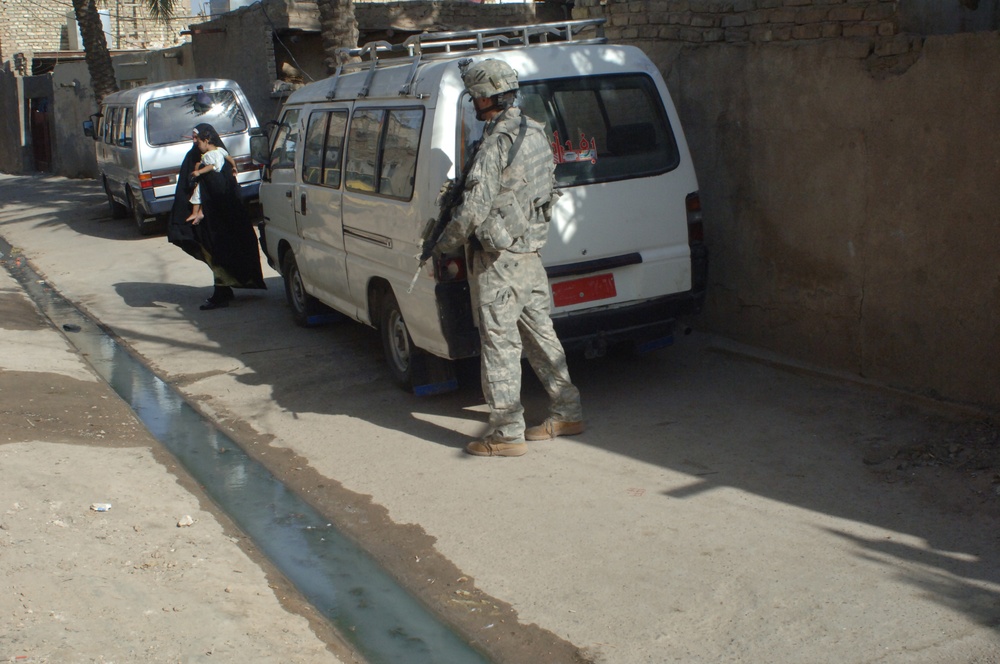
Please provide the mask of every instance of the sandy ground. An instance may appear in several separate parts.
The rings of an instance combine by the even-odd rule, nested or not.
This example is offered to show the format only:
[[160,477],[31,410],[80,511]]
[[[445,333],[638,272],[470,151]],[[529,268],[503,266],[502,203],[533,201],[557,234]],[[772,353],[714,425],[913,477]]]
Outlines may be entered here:
[[[206,508],[205,499],[108,385],[99,380],[61,334],[46,322],[4,269],[0,274],[0,473],[0,662],[349,662],[338,658],[305,619],[282,605],[303,609],[295,591],[248,555],[238,533]],[[98,504],[110,504],[108,511],[94,511]]]
[[[484,428],[485,410],[475,385],[429,400],[402,393],[388,381],[373,331],[351,322],[307,331],[291,326],[277,275],[265,268],[269,291],[240,295],[229,309],[201,313],[196,307],[208,292],[208,271],[160,238],[138,238],[125,222],[107,220],[97,186],[59,178],[0,178],[0,235],[20,247],[51,284],[101,321],[192,403],[226,428],[248,452],[369,549],[380,563],[499,662],[628,664],[758,662],[829,664],[995,664],[1000,662],[1000,484],[997,428],[982,414],[894,393],[848,376],[831,376],[697,333],[649,356],[570,363],[583,394],[589,430],[579,437],[535,445],[520,459],[473,460],[460,449]],[[308,610],[146,436],[103,388],[65,358],[60,332],[32,326],[28,342],[6,313],[19,301],[15,290],[0,300],[0,344],[21,344],[1,354],[3,406],[0,573],[13,592],[0,597],[10,627],[0,633],[0,658],[26,655],[64,662],[46,649],[66,638],[95,661],[196,661],[200,658],[317,662],[351,659]],[[544,394],[529,377],[524,399],[530,420],[544,415]],[[154,638],[174,649],[162,658],[143,649]],[[57,598],[71,606],[45,606],[47,589],[63,583]],[[74,617],[72,633],[49,613]],[[111,512],[90,512],[93,502],[112,502]],[[68,556],[57,544],[71,537]],[[176,527],[185,514],[195,525]]]

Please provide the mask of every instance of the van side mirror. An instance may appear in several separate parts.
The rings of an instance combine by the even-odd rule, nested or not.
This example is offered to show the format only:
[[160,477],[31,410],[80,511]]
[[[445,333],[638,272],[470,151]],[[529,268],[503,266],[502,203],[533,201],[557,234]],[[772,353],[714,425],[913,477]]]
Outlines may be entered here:
[[95,140],[97,139],[96,133],[94,129],[94,123],[91,119],[83,122],[83,131],[86,136],[90,137]]
[[267,136],[262,134],[258,134],[251,130],[250,143],[250,154],[251,158],[256,165],[269,166],[271,162],[271,158],[269,146],[269,141]]

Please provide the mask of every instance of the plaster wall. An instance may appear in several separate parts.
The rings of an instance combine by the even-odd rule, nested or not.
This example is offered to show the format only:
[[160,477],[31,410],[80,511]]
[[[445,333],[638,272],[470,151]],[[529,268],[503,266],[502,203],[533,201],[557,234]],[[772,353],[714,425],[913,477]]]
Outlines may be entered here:
[[257,4],[234,11],[217,20],[202,26],[208,29],[217,29],[221,32],[206,32],[192,36],[192,49],[193,59],[197,64],[197,76],[201,78],[228,78],[236,81],[243,90],[261,123],[275,117],[281,99],[270,94],[277,77],[271,26],[261,4]]
[[30,160],[30,146],[24,145],[24,122],[19,108],[23,85],[23,78],[6,69],[0,69],[0,171],[20,173],[26,171],[26,165]]
[[728,46],[665,47],[662,42],[641,44],[658,61],[678,104],[699,175],[711,259],[707,306],[699,323],[706,328],[744,342],[919,393],[994,409],[1000,407],[1000,244],[1000,188],[995,186],[1000,142],[996,129],[1000,116],[1000,36],[995,32],[930,37],[899,58],[877,58],[850,41]]
[[83,124],[97,109],[86,63],[79,61],[57,66],[53,73],[53,110],[57,120],[54,124],[53,159],[53,169],[56,174],[68,177],[96,177],[97,171],[94,141],[83,133]]

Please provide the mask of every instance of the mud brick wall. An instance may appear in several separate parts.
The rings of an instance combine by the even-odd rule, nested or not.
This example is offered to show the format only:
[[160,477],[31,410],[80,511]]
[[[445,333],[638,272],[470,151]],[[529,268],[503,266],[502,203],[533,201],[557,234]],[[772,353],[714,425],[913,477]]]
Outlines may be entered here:
[[898,1],[805,0],[577,0],[573,12],[573,19],[606,18],[605,34],[610,40],[659,39],[691,43],[744,42],[763,42],[858,37],[892,36],[899,32]]

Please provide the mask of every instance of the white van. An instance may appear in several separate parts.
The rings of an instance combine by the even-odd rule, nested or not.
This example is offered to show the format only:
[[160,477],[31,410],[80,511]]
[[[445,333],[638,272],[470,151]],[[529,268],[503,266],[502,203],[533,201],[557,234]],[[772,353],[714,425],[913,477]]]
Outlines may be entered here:
[[209,123],[215,127],[236,163],[244,199],[249,202],[257,199],[261,169],[249,158],[249,130],[257,126],[257,120],[242,90],[235,81],[220,79],[192,79],[146,85],[110,94],[103,99],[100,112],[84,123],[84,132],[95,140],[98,171],[113,217],[120,218],[130,215],[143,235],[155,232],[163,226],[157,218],[167,214],[171,208],[180,164],[192,145],[191,130],[198,123]]
[[322,320],[323,305],[380,330],[390,370],[398,383],[425,394],[454,387],[453,374],[432,358],[458,359],[479,353],[479,337],[471,306],[463,255],[451,255],[429,262],[408,293],[426,229],[440,213],[435,201],[445,179],[457,179],[482,128],[461,80],[458,59],[499,58],[519,72],[522,110],[546,125],[554,147],[557,183],[562,195],[553,211],[549,239],[541,254],[551,282],[553,323],[567,350],[584,350],[589,357],[602,354],[609,345],[627,341],[641,351],[670,344],[677,317],[698,312],[703,304],[707,265],[696,176],[678,117],[661,76],[649,58],[635,47],[608,45],[600,34],[603,19],[419,35],[400,46],[372,43],[359,50],[365,60],[291,94],[271,135],[252,137],[253,158],[267,166],[259,194],[264,214],[262,241],[269,264],[282,273],[295,319],[301,324]]

